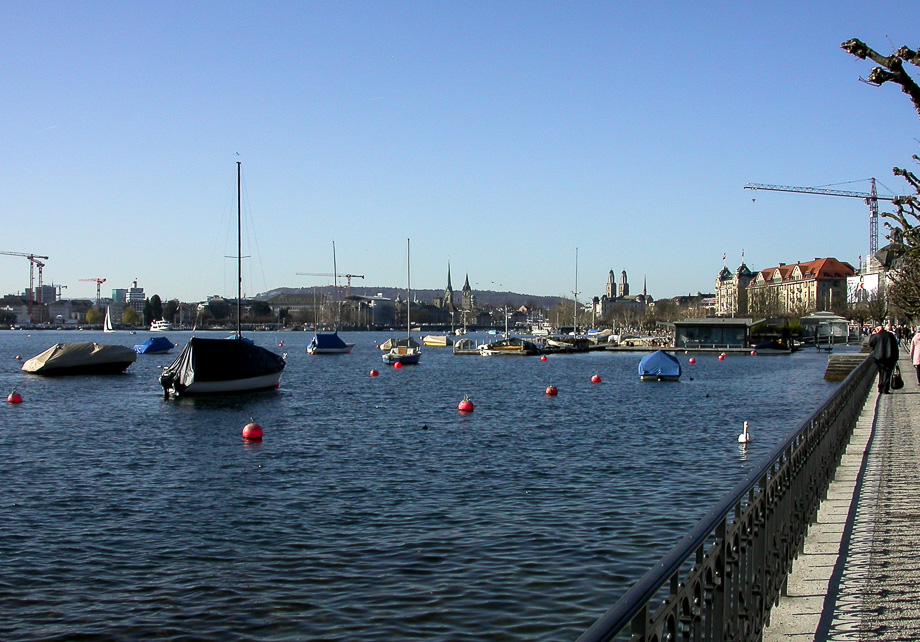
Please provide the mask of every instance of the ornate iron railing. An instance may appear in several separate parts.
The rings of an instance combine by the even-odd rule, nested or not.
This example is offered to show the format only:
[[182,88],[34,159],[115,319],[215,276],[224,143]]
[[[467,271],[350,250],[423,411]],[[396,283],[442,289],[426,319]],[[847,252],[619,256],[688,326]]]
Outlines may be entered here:
[[783,443],[769,455],[762,466],[752,472],[720,501],[675,547],[580,638],[578,642],[606,642],[616,640],[639,642],[689,641],[695,642],[760,641],[771,608],[785,592],[787,577],[832,480],[872,384],[876,370],[868,358],[847,377],[836,392]]

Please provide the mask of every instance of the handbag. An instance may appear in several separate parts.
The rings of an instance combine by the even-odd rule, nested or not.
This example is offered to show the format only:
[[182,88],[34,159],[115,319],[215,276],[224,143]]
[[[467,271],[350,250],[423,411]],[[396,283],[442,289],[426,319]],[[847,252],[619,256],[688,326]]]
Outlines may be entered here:
[[896,390],[900,389],[904,387],[904,382],[901,373],[899,365],[896,364],[894,372],[891,379],[890,388]]

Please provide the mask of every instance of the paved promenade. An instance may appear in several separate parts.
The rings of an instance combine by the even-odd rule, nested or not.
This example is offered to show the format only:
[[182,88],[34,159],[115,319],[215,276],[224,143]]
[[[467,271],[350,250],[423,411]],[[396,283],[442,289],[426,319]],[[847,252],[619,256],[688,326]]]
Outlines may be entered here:
[[847,640],[920,641],[920,390],[913,366],[907,360],[902,349],[901,370],[906,386],[887,395],[878,395],[873,387],[836,477],[819,512],[818,521],[810,529],[804,551],[796,561],[788,585],[788,594],[771,612],[771,624],[764,633],[765,642],[791,641],[795,642]]

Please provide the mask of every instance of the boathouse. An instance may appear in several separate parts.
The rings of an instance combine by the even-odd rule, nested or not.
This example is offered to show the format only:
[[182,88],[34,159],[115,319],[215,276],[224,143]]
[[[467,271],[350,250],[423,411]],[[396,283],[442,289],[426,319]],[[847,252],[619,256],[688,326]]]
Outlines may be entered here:
[[749,344],[752,328],[763,321],[746,318],[699,318],[675,322],[675,348],[700,349],[746,348]]

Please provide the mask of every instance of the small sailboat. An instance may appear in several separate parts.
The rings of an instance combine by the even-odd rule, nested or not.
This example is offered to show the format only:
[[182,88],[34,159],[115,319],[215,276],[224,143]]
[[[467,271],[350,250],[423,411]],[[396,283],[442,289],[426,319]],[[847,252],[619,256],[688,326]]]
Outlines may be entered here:
[[165,369],[159,378],[165,397],[174,396],[220,394],[230,394],[277,389],[285,364],[284,357],[254,344],[251,340],[242,338],[241,325],[242,274],[241,221],[241,163],[237,161],[237,219],[238,245],[237,260],[238,274],[237,325],[235,335],[222,339],[192,337],[173,363]]
[[[343,354],[350,353],[355,344],[346,342],[339,337],[337,331],[337,326],[339,313],[338,300],[336,295],[336,301],[335,318],[336,326],[332,332],[321,332],[317,331],[310,343],[306,348],[306,352],[311,355],[332,354]],[[334,286],[337,294],[338,289],[337,278],[337,269],[335,253],[335,245],[333,241]]]
[[111,333],[115,332],[112,321],[111,314],[111,310],[109,306],[107,306],[106,311],[103,328],[103,332],[107,333]]
[[407,329],[407,338],[404,343],[401,339],[387,351],[382,356],[384,362],[390,364],[418,364],[421,356],[421,350],[417,343],[412,339],[411,332],[411,320],[410,316],[411,304],[411,272],[409,267],[410,263],[409,239],[407,239],[407,299],[406,303]]

